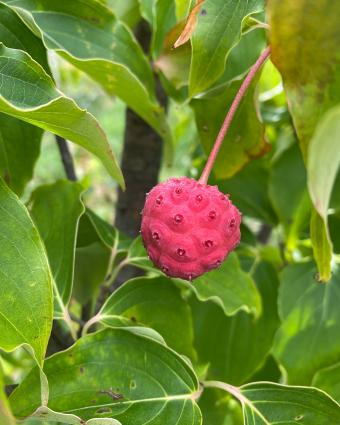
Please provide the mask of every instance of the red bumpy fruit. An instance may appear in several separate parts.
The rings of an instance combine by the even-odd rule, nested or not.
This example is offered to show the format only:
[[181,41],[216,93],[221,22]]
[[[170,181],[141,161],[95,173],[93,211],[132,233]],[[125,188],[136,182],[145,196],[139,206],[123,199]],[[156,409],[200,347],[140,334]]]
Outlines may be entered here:
[[142,215],[141,235],[146,249],[152,262],[168,276],[191,280],[214,268],[218,267],[232,250],[237,246],[240,240],[240,228],[241,216],[238,210],[231,202],[228,197],[219,191],[217,187],[199,183],[195,179],[183,178],[173,178],[154,187],[147,196]]
[[220,130],[199,181],[184,177],[177,179],[171,179],[154,187],[147,197],[142,215],[142,223],[141,232],[144,244],[153,263],[169,276],[191,280],[214,268],[218,267],[240,241],[240,226],[241,216],[237,208],[233,206],[228,197],[219,191],[217,187],[210,186],[206,184],[220,148],[230,126],[240,102],[256,73],[271,53],[268,46],[261,54],[242,83],[231,105]]

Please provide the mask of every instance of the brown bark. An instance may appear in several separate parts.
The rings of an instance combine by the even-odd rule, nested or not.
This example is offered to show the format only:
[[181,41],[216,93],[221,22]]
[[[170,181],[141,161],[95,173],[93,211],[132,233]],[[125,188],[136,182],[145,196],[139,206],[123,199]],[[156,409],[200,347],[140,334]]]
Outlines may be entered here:
[[[126,116],[126,124],[124,140],[124,145],[121,164],[122,171],[124,175],[126,183],[126,191],[123,192],[119,189],[116,211],[115,226],[121,231],[134,239],[139,233],[141,221],[141,212],[143,208],[145,200],[145,195],[154,186],[158,183],[158,177],[161,164],[163,142],[160,136],[143,120],[134,112],[130,109],[127,109]],[[151,32],[148,25],[145,21],[141,21],[136,29],[136,36],[146,54],[149,50],[151,36]],[[113,287],[117,287],[125,281],[134,277],[144,274],[141,270],[135,267],[126,267],[119,275]],[[167,100],[165,93],[157,78],[157,95],[161,104],[166,108]]]
[[73,158],[68,145],[67,141],[63,138],[57,135],[56,134],[56,139],[61,158],[67,178],[71,181],[77,181],[76,171],[75,170]]
[[133,238],[137,236],[140,229],[141,213],[145,199],[145,195],[151,188],[157,184],[162,152],[162,141],[158,134],[138,116],[128,108],[126,115],[126,126],[124,147],[121,166],[126,182],[126,192],[119,191],[116,213],[116,219],[115,223],[118,229],[129,236]]
[[[122,171],[124,175],[126,183],[126,191],[122,192],[119,188],[118,200],[116,208],[116,215],[115,224],[117,228],[129,236],[133,238],[139,234],[141,217],[140,213],[143,207],[145,199],[145,195],[151,188],[157,184],[161,162],[163,142],[161,138],[146,122],[130,109],[127,109],[126,116],[126,124],[124,140],[124,145],[121,164]],[[136,29],[136,35],[138,40],[145,51],[148,52],[151,37],[151,33],[148,24],[142,20]],[[157,92],[160,103],[164,106],[166,105],[166,96],[157,80]]]

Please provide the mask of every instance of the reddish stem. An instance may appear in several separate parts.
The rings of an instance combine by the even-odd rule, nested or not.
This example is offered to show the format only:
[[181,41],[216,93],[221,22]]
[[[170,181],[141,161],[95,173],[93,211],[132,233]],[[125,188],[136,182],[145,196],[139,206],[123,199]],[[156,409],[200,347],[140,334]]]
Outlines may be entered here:
[[230,126],[241,101],[251,82],[259,69],[268,57],[269,57],[271,50],[268,46],[259,57],[248,73],[241,86],[232,103],[219,132],[213,147],[201,176],[199,182],[203,184],[207,184],[208,179],[212,169],[220,148]]

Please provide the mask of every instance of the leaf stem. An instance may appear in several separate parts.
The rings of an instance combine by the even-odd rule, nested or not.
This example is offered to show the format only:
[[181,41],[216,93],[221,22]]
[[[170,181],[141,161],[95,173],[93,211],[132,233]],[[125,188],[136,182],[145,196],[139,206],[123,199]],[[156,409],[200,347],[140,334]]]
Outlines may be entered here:
[[67,308],[64,304],[59,292],[58,288],[54,279],[53,280],[54,296],[61,310],[62,316],[61,318],[64,320],[69,329],[72,338],[75,342],[77,339],[77,335],[75,330],[73,326],[73,323],[69,314],[69,312]]
[[206,381],[202,384],[204,388],[215,388],[223,390],[229,393],[241,403],[243,410],[246,405],[258,415],[258,417],[262,419],[263,423],[266,424],[270,425],[266,418],[263,415],[249,399],[242,394],[239,388],[223,382],[217,381]]
[[204,388],[217,388],[225,391],[232,395],[237,399],[243,404],[247,404],[245,403],[250,401],[244,397],[238,388],[226,383],[218,381],[206,381],[202,384]]
[[100,321],[101,317],[100,312],[99,312],[85,323],[84,327],[83,327],[81,336],[83,337],[88,334],[90,327],[99,321]]
[[262,65],[270,55],[271,49],[270,47],[267,47],[262,53],[252,67],[241,85],[239,90],[234,99],[230,107],[220,130],[201,176],[198,182],[202,184],[207,184],[208,179],[221,146],[231,124],[235,114],[240,104],[242,99],[255,75]]
[[105,283],[106,288],[108,288],[113,284],[119,273],[128,263],[127,262],[125,258],[124,260],[119,263],[114,269],[108,277]]

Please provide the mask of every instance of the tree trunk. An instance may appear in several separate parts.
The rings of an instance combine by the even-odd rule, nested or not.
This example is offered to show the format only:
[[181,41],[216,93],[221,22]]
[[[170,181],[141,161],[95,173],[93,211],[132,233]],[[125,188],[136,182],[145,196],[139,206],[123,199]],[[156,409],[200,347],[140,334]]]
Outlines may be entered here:
[[141,218],[140,213],[143,207],[145,200],[145,195],[151,188],[157,184],[162,152],[162,141],[158,134],[151,128],[138,116],[128,108],[126,116],[126,126],[124,147],[121,166],[126,182],[126,192],[119,191],[116,215],[116,224],[117,228],[129,236],[134,238],[138,235],[140,228],[140,224]]
[[[132,110],[127,109],[125,135],[121,166],[126,182],[126,192],[123,192],[119,189],[116,211],[115,225],[120,231],[133,238],[139,234],[141,219],[141,214],[145,200],[145,194],[154,186],[158,183],[158,177],[161,163],[163,142],[160,136],[144,121]],[[136,33],[137,38],[145,51],[148,52],[151,37],[151,33],[148,24],[143,21],[137,26]],[[135,268],[130,268],[123,271],[118,280],[123,281],[127,279],[141,274],[141,271]],[[164,107],[166,106],[166,96],[158,80],[157,83],[157,93],[159,100]]]

